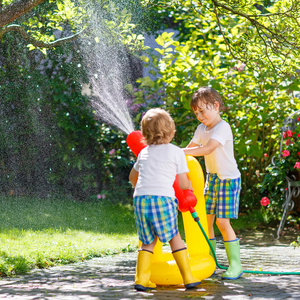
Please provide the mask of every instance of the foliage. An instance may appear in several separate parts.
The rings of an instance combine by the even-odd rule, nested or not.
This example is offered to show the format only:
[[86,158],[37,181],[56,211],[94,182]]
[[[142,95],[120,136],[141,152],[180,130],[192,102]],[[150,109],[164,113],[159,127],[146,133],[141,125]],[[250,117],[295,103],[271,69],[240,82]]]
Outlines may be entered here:
[[129,173],[133,165],[134,158],[132,153],[126,143],[126,136],[118,131],[103,124],[101,126],[101,133],[98,138],[98,142],[103,155],[102,166],[105,171],[102,181],[103,184],[102,193],[109,195],[112,203],[131,203],[132,188],[130,184],[128,184],[128,179]]
[[299,248],[300,246],[300,236],[298,236],[296,241],[294,241],[289,245],[295,248]]
[[283,133],[284,139],[284,146],[281,154],[283,158],[279,163],[279,168],[287,174],[291,174],[295,169],[300,169],[299,163],[300,157],[300,144],[299,140],[300,136],[300,117],[298,117],[298,123],[296,127],[296,130],[292,132],[293,131],[289,130]]
[[0,9],[0,20],[2,15],[3,16],[0,22],[0,40],[7,32],[14,31],[18,32],[28,42],[28,46],[30,50],[37,48],[46,54],[46,48],[53,48],[70,42],[83,35],[93,35],[93,29],[95,21],[98,26],[103,26],[107,29],[101,33],[108,36],[114,42],[120,43],[132,50],[143,49],[143,36],[139,34],[142,28],[147,31],[152,31],[160,27],[159,22],[153,22],[157,13],[146,4],[136,0],[126,1],[110,1],[106,0],[88,1],[84,0],[74,1],[68,0],[52,1],[23,1],[23,5],[14,0],[4,1]]
[[[140,80],[140,90],[133,93],[135,98],[134,103],[142,103],[146,102],[145,95],[151,99],[151,95],[144,91],[150,91],[154,100],[157,96],[158,91],[164,94],[165,107],[170,111],[177,125],[177,131],[175,142],[181,146],[185,146],[192,137],[198,122],[191,112],[189,104],[192,94],[201,86],[211,86],[217,90],[223,98],[227,108],[222,117],[230,123],[235,137],[235,153],[242,176],[243,187],[241,209],[259,206],[260,194],[257,186],[262,178],[265,168],[270,162],[271,158],[278,150],[278,143],[279,127],[285,117],[299,106],[299,102],[296,97],[300,82],[299,78],[287,78],[279,80],[277,76],[272,70],[265,68],[257,72],[248,68],[241,62],[234,59],[227,47],[223,37],[210,15],[206,15],[204,7],[200,14],[191,9],[188,1],[174,12],[174,19],[185,19],[185,27],[189,29],[182,40],[178,39],[174,34],[165,32],[158,36],[156,40],[159,46],[156,50],[157,54],[144,59],[152,66],[158,66],[151,70],[158,78],[152,80],[148,77]],[[228,31],[231,35],[231,40],[237,42],[240,38],[238,31],[234,30],[236,24],[224,17]],[[242,19],[237,18],[237,22],[242,25]]]
[[112,205],[110,196],[105,200],[96,200],[89,202],[76,202],[69,199],[58,199],[50,198],[46,199],[23,197],[0,197],[1,208],[0,217],[1,221],[0,230],[0,276],[13,276],[17,274],[23,274],[34,268],[47,268],[51,266],[66,264],[123,252],[136,250],[138,243],[133,212],[131,206]]
[[[25,194],[45,196],[52,194],[66,194],[71,195],[76,199],[84,200],[105,190],[112,189],[119,194],[113,200],[125,202],[130,201],[125,197],[132,192],[127,180],[130,169],[131,154],[125,142],[125,135],[96,120],[88,99],[81,95],[82,86],[80,82],[86,82],[86,72],[82,65],[81,50],[77,44],[61,47],[54,51],[49,52],[46,58],[36,51],[28,52],[24,46],[24,41],[17,39],[10,33],[6,37],[7,41],[1,44],[0,57],[3,66],[0,71],[1,106],[2,116],[0,123],[0,171],[6,175],[1,177],[1,191],[7,194]],[[109,154],[112,149],[116,149],[114,156]]]
[[[290,178],[290,180],[299,180],[300,158],[300,119],[298,115],[295,115],[293,124],[291,129],[288,124],[282,127],[282,152],[274,156],[271,164],[266,167],[266,173],[263,181],[261,185],[261,193],[267,195],[270,199],[272,206],[278,207],[282,202],[284,200],[285,192],[284,192],[287,184],[286,177]],[[281,201],[277,201],[280,199]]]
[[198,22],[186,24],[185,21],[191,15],[198,15],[200,20],[204,15],[209,20],[211,25],[214,30],[218,29],[218,35],[223,38],[223,45],[235,60],[239,60],[246,64],[248,68],[259,72],[263,68],[272,69],[278,76],[295,75],[296,77],[299,69],[299,49],[300,45],[299,32],[299,18],[300,6],[299,1],[294,0],[288,1],[268,1],[270,0],[260,1],[251,0],[249,1],[235,0],[230,2],[221,0],[201,1],[192,1],[176,0],[168,1],[164,0],[158,1],[151,1],[159,5],[159,9],[167,10],[179,25],[182,40],[186,40],[185,36],[198,27]]
[[[1,188],[3,193],[40,195],[45,196],[49,194],[70,194],[76,199],[82,200],[111,189],[116,193],[114,201],[128,202],[126,195],[133,193],[127,179],[131,164],[131,153],[126,144],[124,135],[114,128],[110,128],[95,117],[88,98],[82,95],[82,84],[88,81],[84,54],[78,42],[61,46],[47,52],[47,58],[31,46],[29,52],[26,48],[26,40],[8,31],[2,39],[0,58],[2,67],[0,71],[1,108],[4,116],[0,123],[0,170],[6,175],[1,177]],[[103,29],[102,34],[110,37],[104,41],[115,48],[126,47],[130,52],[142,48],[143,40],[139,35],[136,26],[131,20],[131,14],[128,9],[143,9],[137,1],[132,1],[126,5],[109,1],[98,1],[94,4],[93,17],[82,20],[84,12],[73,5],[73,1],[52,1],[38,5],[30,12],[17,20],[18,24],[26,27],[31,36],[38,32],[36,38],[44,42],[51,42],[54,38],[53,34],[64,35],[71,30],[90,23],[97,17],[103,24],[94,27],[90,26],[90,31],[85,33],[84,41],[88,43],[97,42],[99,31],[93,29]],[[92,9],[91,3],[85,9]],[[109,153],[115,149],[114,154]]]
[[[75,42],[68,47],[57,47],[56,41],[67,42],[69,37],[82,30],[85,40],[96,43],[101,39],[93,24],[99,25],[112,45],[121,45],[136,54],[143,48],[143,37],[140,30],[150,31],[168,23],[179,31],[178,38],[167,32],[158,37],[158,55],[141,57],[152,66],[151,75],[158,75],[157,81],[147,77],[139,80],[139,87],[126,86],[133,96],[127,98],[137,127],[143,112],[153,106],[161,106],[170,110],[177,124],[176,144],[183,146],[189,141],[198,123],[190,111],[189,102],[192,93],[201,85],[211,85],[221,93],[229,110],[222,115],[231,124],[236,140],[236,154],[243,177],[244,208],[258,204],[259,186],[265,168],[278,148],[278,125],[285,116],[298,107],[296,95],[299,88],[299,78],[289,76],[281,80],[265,62],[285,67],[283,74],[296,66],[298,58],[292,59],[293,49],[287,56],[279,47],[272,58],[263,37],[258,35],[259,29],[246,15],[252,14],[254,20],[269,28],[282,31],[291,29],[291,37],[297,42],[297,28],[293,31],[295,19],[282,18],[282,22],[267,23],[268,17],[260,15],[267,9],[275,13],[274,18],[278,18],[277,7],[285,9],[290,3],[278,0],[275,6],[269,1],[246,5],[244,1],[232,1],[232,12],[224,1],[203,1],[199,4],[194,1],[113,1],[99,0],[93,2],[64,0],[60,1],[43,1],[15,20],[12,24],[23,28],[27,35],[21,37],[7,29],[8,24],[2,28],[1,69],[0,85],[3,111],[7,117],[1,120],[1,169],[6,176],[1,179],[6,192],[16,192],[16,183],[24,182],[17,193],[28,193],[38,187],[47,194],[49,185],[55,191],[72,192],[74,197],[83,199],[88,195],[106,192],[110,187],[123,186],[133,159],[126,145],[124,135],[94,119],[88,100],[81,95],[81,83],[87,83],[85,70],[82,66],[82,56]],[[38,48],[49,55],[47,59],[34,51],[22,51],[30,41],[30,49]],[[8,8],[15,0],[4,1],[2,9]],[[235,58],[239,52],[247,65]],[[56,51],[46,51],[43,47],[55,47]],[[42,42],[38,47],[34,41]],[[131,191],[127,185],[126,193]],[[288,39],[286,47],[291,45]]]

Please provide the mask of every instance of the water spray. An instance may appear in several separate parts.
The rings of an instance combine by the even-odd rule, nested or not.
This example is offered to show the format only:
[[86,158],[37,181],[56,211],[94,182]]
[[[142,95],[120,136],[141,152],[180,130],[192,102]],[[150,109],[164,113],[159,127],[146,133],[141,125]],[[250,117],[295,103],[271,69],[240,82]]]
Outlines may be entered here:
[[[194,207],[196,206],[197,202],[197,198],[191,190],[183,190],[179,187],[177,175],[173,186],[175,191],[175,195],[178,201],[179,205],[179,209],[181,212],[185,212],[189,211],[191,214],[194,220],[198,225],[207,242],[212,253],[217,267],[221,269],[227,270],[228,267],[220,265],[217,259],[216,254],[211,244],[207,235],[200,222],[200,219]],[[126,140],[127,144],[136,157],[142,149],[146,147],[146,143],[144,141],[141,131],[133,131],[128,135]],[[247,270],[243,270],[244,273],[260,274],[275,275],[300,275],[300,272],[283,272],[265,271]]]

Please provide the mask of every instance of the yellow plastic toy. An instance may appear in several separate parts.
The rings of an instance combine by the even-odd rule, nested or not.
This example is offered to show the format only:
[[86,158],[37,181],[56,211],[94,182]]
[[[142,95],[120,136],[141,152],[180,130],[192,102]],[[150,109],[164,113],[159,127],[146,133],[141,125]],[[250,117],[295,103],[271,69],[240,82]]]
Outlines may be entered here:
[[[189,255],[189,259],[192,272],[195,278],[202,280],[211,276],[215,270],[216,264],[213,258],[209,254],[209,247],[204,237],[197,224],[194,220],[189,211],[181,213],[183,216],[184,228],[186,239],[186,243]],[[173,257],[171,252],[164,252],[162,248],[162,244],[159,240],[154,249],[154,253],[151,270],[151,278],[150,280],[158,285],[175,285],[183,283],[181,274]],[[186,156],[189,171],[188,176],[191,181],[197,201],[195,208],[198,214],[201,223],[206,233],[208,232],[207,225],[205,202],[203,194],[204,184],[204,177],[202,169],[198,161],[193,156]]]

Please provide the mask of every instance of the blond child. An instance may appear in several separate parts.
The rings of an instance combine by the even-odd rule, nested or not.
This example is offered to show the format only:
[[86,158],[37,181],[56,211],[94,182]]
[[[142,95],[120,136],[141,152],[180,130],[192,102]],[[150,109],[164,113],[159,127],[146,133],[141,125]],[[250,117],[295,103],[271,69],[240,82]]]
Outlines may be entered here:
[[238,218],[239,200],[241,185],[240,171],[238,169],[234,155],[233,138],[232,131],[229,124],[221,118],[220,112],[224,107],[223,101],[217,91],[209,87],[201,87],[193,94],[191,102],[191,107],[197,118],[201,123],[197,128],[191,141],[184,150],[185,155],[200,156],[204,156],[207,175],[204,191],[205,196],[209,237],[214,249],[216,248],[216,240],[213,227],[214,221],[216,216],[216,223],[222,235],[229,263],[229,267],[222,275],[222,279],[238,279],[243,273],[240,258],[240,250],[239,241],[230,223],[231,218],[235,219]]
[[193,277],[189,264],[187,250],[181,238],[178,228],[177,218],[178,214],[178,202],[175,196],[173,185],[176,175],[178,173],[179,186],[183,189],[192,189],[191,184],[187,176],[188,169],[184,152],[178,147],[170,143],[174,136],[175,132],[175,124],[169,113],[159,108],[149,109],[142,119],[141,124],[141,131],[147,145],[139,154],[137,160],[130,173],[129,179],[134,188],[133,199],[135,218],[139,238],[142,243],[141,247],[138,253],[135,280],[135,289],[139,291],[146,291],[157,286],[150,281],[151,271],[151,262],[153,254],[153,250],[158,238],[162,243],[169,242],[173,256],[178,266],[183,278],[184,284],[187,289],[197,287],[201,282]]

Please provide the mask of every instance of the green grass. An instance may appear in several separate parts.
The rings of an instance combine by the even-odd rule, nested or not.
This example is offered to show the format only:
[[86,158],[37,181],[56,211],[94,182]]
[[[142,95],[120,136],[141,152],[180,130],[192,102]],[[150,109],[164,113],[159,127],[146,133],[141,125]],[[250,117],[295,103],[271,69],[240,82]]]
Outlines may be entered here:
[[34,268],[40,268],[79,261],[105,255],[133,250],[137,248],[138,242],[134,220],[133,209],[129,206],[114,205],[107,202],[76,202],[71,200],[57,199],[35,199],[24,197],[0,197],[0,276],[11,276],[15,274],[23,274]]
[[[26,197],[0,197],[0,276],[12,276],[16,274],[23,274],[34,268],[46,268],[50,266],[65,264],[107,255],[136,250],[138,245],[138,238],[135,226],[133,208],[129,205],[120,205],[112,204],[108,201],[102,202],[95,201],[89,202],[80,202],[64,199],[37,199]],[[255,229],[266,221],[260,212],[256,212],[241,216],[236,220],[232,220],[232,225],[235,231],[246,229]],[[179,229],[184,239],[184,233],[181,213],[179,216]],[[220,234],[216,226],[215,228],[216,234]]]

